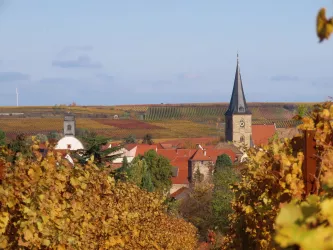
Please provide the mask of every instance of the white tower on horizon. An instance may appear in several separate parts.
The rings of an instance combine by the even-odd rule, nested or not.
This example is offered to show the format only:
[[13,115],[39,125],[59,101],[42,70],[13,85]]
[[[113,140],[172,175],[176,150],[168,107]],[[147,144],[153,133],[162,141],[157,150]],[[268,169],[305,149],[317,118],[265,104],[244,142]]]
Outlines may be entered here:
[[16,106],[20,105],[18,103],[18,90],[16,86]]

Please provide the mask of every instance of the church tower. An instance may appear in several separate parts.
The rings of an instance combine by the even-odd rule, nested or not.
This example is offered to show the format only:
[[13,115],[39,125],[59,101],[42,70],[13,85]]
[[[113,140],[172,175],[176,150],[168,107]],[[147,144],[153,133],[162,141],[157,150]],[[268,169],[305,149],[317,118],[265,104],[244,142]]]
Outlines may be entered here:
[[75,120],[75,116],[72,114],[66,114],[64,118],[64,136],[75,136],[75,126],[76,124]]
[[233,142],[235,146],[239,146],[245,143],[245,147],[250,147],[252,139],[252,114],[249,109],[247,105],[243,88],[241,76],[240,71],[238,53],[237,56],[237,63],[234,84],[231,98],[230,103],[228,109],[225,114],[225,135],[226,141]]

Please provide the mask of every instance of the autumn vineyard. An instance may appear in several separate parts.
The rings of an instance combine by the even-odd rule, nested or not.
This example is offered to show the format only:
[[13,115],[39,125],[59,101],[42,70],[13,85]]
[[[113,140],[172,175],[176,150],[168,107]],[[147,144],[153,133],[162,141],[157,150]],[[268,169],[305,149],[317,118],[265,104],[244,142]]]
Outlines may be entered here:
[[[244,150],[246,157],[244,161],[234,160],[225,153],[217,156],[215,162],[207,165],[207,179],[199,170],[187,175],[189,184],[188,193],[178,199],[170,195],[171,178],[179,177],[167,157],[157,154],[157,150],[149,150],[135,157],[130,164],[125,156],[119,168],[112,168],[113,160],[118,159],[117,151],[127,143],[125,137],[136,136],[142,138],[141,146],[152,147],[151,136],[157,139],[164,138],[219,137],[224,134],[226,104],[175,104],[102,106],[56,105],[52,107],[0,107],[0,249],[16,250],[39,249],[75,250],[106,249],[235,250],[333,250],[333,101],[319,103],[250,103],[253,124],[271,124],[277,130],[297,127],[297,134],[286,138],[276,133],[270,137],[268,143],[247,147],[241,145],[237,150]],[[83,137],[87,148],[78,150],[56,150],[54,137],[41,143],[42,134],[53,132],[62,132],[63,116],[68,112],[75,114],[77,127],[88,131]],[[320,43],[328,39],[333,31],[333,18],[326,18],[326,10],[322,7],[317,16],[316,31]],[[105,147],[111,140],[121,139],[125,141],[117,146]],[[207,149],[195,149],[202,152],[203,159],[207,158]],[[186,150],[175,148],[175,156]],[[195,154],[191,160],[196,161]]]

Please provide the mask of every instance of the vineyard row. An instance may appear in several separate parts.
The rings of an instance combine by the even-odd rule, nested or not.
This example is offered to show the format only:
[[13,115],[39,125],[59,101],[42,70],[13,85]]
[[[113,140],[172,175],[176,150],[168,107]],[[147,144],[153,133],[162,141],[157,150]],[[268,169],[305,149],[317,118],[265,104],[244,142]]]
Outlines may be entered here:
[[[149,107],[147,111],[145,116],[145,120],[151,121],[156,120],[181,120],[202,121],[213,120],[224,121],[224,114],[228,107],[216,106],[161,106],[159,107]],[[294,115],[294,113],[281,107],[265,108],[267,107],[257,107],[251,109],[253,115],[252,120],[290,120]]]

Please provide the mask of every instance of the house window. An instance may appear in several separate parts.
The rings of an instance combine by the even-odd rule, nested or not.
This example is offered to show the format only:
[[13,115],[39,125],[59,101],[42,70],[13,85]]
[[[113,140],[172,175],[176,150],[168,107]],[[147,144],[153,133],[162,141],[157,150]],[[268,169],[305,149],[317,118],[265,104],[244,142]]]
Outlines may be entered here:
[[69,123],[67,126],[67,130],[71,130],[72,128],[72,127]]
[[71,144],[67,144],[67,149],[71,149]]
[[240,138],[240,142],[243,143],[245,141],[245,137],[242,135]]

